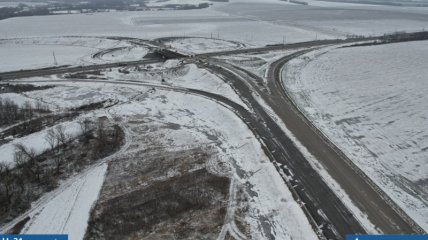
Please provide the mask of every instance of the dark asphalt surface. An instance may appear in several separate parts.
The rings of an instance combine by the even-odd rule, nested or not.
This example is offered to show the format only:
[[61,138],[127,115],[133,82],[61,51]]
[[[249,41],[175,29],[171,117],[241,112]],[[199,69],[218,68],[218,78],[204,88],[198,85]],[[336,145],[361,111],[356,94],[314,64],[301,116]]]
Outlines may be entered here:
[[[306,52],[301,51],[276,61],[272,64],[268,75],[268,88],[271,92],[263,91],[267,87],[256,83],[264,81],[248,71],[225,64],[221,64],[242,74],[241,75],[274,111],[303,146],[321,163],[333,179],[340,184],[356,206],[364,213],[368,214],[368,219],[385,234],[416,234],[415,230],[389,205],[385,201],[367,182],[363,177],[359,174],[328,144],[328,140],[323,138],[303,117],[288,98],[279,82],[280,70],[284,63]],[[296,154],[289,159],[285,158],[286,164],[292,171],[295,178],[304,185],[299,194],[302,199],[308,199],[307,206],[315,220],[321,225],[323,220],[316,211],[317,207],[321,208],[338,233],[340,239],[344,239],[346,234],[353,234],[365,232],[349,211],[337,198],[331,190],[323,184],[319,177],[300,154]],[[325,236],[330,237],[327,231]],[[308,201],[312,202],[313,206]]]
[[[103,68],[107,68],[118,67],[118,63],[129,65],[133,65],[154,63],[166,61],[163,59],[143,59],[145,60],[135,61],[120,62],[101,64],[96,64],[87,66],[75,67],[68,67],[70,66],[44,69],[27,70],[21,71],[8,72],[0,73],[0,80],[7,80],[41,76],[75,72],[104,69]],[[292,49],[307,47],[322,46],[324,45],[349,43],[363,41],[373,40],[378,38],[366,38],[362,39],[333,40],[324,40],[291,44],[282,45],[276,46],[270,46],[259,48],[255,48],[243,49],[231,51],[225,51],[210,53],[200,54],[195,56],[218,56],[234,54],[247,53],[253,53],[270,51]],[[124,38],[116,37],[118,38],[109,37],[115,39],[124,39],[136,41],[139,39],[128,38]],[[147,41],[143,41],[144,43]]]
[[67,67],[56,67],[44,69],[27,70],[21,71],[8,72],[0,73],[0,80],[9,80],[16,79],[33,77],[50,75],[68,73],[98,70],[106,68],[121,67],[126,65],[127,66],[131,65],[132,66],[142,64],[147,64],[163,62],[166,60],[160,59],[152,59],[148,60],[120,62],[121,66],[118,65],[118,62],[112,63],[101,64],[97,64],[85,66],[76,67],[76,66],[71,67],[65,66]]
[[321,46],[335,44],[342,44],[374,40],[378,39],[380,37],[373,37],[369,38],[358,38],[342,40],[341,39],[329,40],[322,40],[306,42],[296,43],[292,44],[276,45],[269,46],[258,48],[251,48],[235,50],[217,52],[198,54],[195,56],[200,56],[211,57],[228,55],[248,53],[256,53],[270,51],[286,50],[291,49],[303,48]]
[[[210,69],[222,75],[238,92],[240,96],[248,100],[249,106],[254,112],[254,115],[249,116],[245,116],[254,127],[265,143],[277,162],[281,164],[281,168],[288,176],[292,176],[292,184],[297,186],[295,189],[302,201],[306,203],[306,207],[309,211],[316,222],[318,226],[322,226],[323,233],[329,239],[345,239],[347,234],[367,234],[365,231],[347,208],[328,186],[321,177],[312,167],[300,151],[291,140],[271,117],[266,112],[262,106],[254,99],[248,86],[235,75],[226,70],[212,67]],[[328,219],[324,219],[318,212],[321,209]]]
[[[270,97],[265,94],[264,98],[269,97],[275,113],[279,113],[281,118],[293,134],[309,151],[316,159],[322,163],[329,174],[335,181],[339,183],[354,203],[362,212],[367,214],[369,220],[385,234],[416,234],[415,230],[378,194],[367,182],[368,176],[363,177],[352,168],[339,153],[340,149],[335,149],[324,136],[315,130],[317,128],[311,126],[311,124],[303,118],[291,102],[280,83],[280,72],[283,65],[296,56],[289,56],[278,60],[272,64],[268,76],[268,86],[271,93]],[[348,231],[343,233],[351,234]]]
[[[317,183],[316,190],[322,194],[322,199],[332,199],[334,203],[331,209],[323,209],[327,211],[342,212],[346,218],[348,222],[356,224],[357,230],[354,226],[352,233],[358,233],[362,234],[366,232],[359,226],[358,222],[353,221],[346,208],[334,194],[329,194],[329,189],[315,171],[313,171],[300,152],[272,119],[266,113],[258,103],[252,96],[247,85],[240,80],[234,75],[226,71],[220,71],[221,75],[227,78],[234,87],[239,87],[239,91],[243,94],[242,96],[248,99],[250,103],[250,107],[254,109],[255,114],[250,112],[240,105],[223,96],[200,90],[184,88],[177,88],[166,86],[133,82],[119,81],[91,80],[30,80],[16,81],[22,83],[30,83],[47,82],[53,84],[67,82],[92,82],[106,84],[115,84],[154,87],[158,89],[171,90],[186,93],[191,93],[211,98],[228,106],[237,112],[247,125],[259,134],[262,138],[267,147],[272,153],[277,162],[284,164],[289,165],[291,161],[299,163],[297,167],[303,167],[308,174],[301,174],[301,178],[295,175],[294,179],[301,181],[302,183],[295,182],[300,186],[295,189],[311,213],[315,215],[319,207],[312,203],[313,199],[306,188],[302,187],[307,182]],[[332,225],[321,218],[317,217],[317,223],[324,224],[324,234],[329,239],[342,239],[332,229]],[[289,175],[289,170],[283,166],[284,172]],[[298,171],[292,168],[293,173]],[[265,234],[265,236],[271,236],[271,234]]]

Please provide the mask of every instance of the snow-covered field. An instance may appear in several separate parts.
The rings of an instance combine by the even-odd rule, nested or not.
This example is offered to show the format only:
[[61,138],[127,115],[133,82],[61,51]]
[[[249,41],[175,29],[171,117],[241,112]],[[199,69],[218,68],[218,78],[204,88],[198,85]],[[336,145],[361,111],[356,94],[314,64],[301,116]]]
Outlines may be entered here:
[[[145,116],[157,119],[159,125],[169,125],[176,124],[180,126],[178,130],[165,129],[165,134],[168,138],[173,140],[172,147],[177,147],[185,145],[208,144],[217,144],[222,153],[222,159],[231,159],[227,163],[238,168],[233,175],[242,185],[248,180],[252,190],[256,192],[258,197],[254,196],[250,206],[254,212],[253,219],[248,219],[253,229],[257,229],[259,218],[263,216],[268,217],[269,225],[276,230],[272,234],[278,239],[317,239],[297,203],[293,201],[291,195],[279,174],[264,154],[262,149],[250,130],[232,112],[213,102],[191,95],[184,97],[179,93],[161,91],[157,90],[155,94],[150,95],[139,102],[135,102],[116,108],[112,112],[121,116],[138,117]],[[238,171],[255,172],[260,169],[258,173],[249,178],[242,178],[238,175]],[[261,237],[259,231],[254,231],[254,237],[258,239]]]
[[[6,31],[8,38],[66,36],[123,36],[150,39],[168,37],[203,37],[208,38],[212,36],[231,41],[243,42],[247,45],[260,46],[271,44],[282,43],[285,34],[288,42],[308,41],[314,39],[316,35],[309,31],[286,26],[281,26],[249,18],[230,15],[215,11],[210,8],[209,9],[186,11],[169,11],[167,16],[164,11],[147,11],[96,13],[92,15],[78,14],[68,14],[62,15],[7,19],[0,22],[0,28],[5,30],[0,33],[0,38],[6,38]],[[319,33],[318,38],[333,38],[330,36]]]
[[287,38],[288,41],[294,42],[295,35],[294,32],[298,30],[313,33],[308,40],[323,39],[327,36],[331,38],[343,38],[349,35],[362,35],[366,36],[375,35],[380,35],[397,31],[421,31],[427,23],[427,19],[428,9],[415,7],[398,7],[354,4],[342,3],[332,3],[313,0],[308,0],[309,4],[308,6],[286,3],[279,1],[271,1],[267,2],[255,0],[250,2],[246,2],[238,0],[220,7],[214,7],[216,10],[237,16],[241,16],[247,18],[258,21],[262,21],[267,24],[285,28],[280,33]]
[[[14,144],[18,144],[20,143],[31,149],[31,147],[35,149],[37,154],[41,154],[44,150],[50,149],[50,145],[45,139],[46,134],[49,129],[54,129],[54,127],[48,128],[42,131],[34,133],[22,138],[17,138],[10,142],[1,146],[0,147],[1,158],[1,162],[8,163],[14,166],[14,160],[15,148]],[[75,135],[79,134],[81,131],[79,124],[74,121],[72,122],[66,122],[61,124],[65,129],[65,134]]]
[[89,172],[85,173],[83,177],[77,178],[68,186],[56,196],[38,207],[37,210],[30,214],[31,219],[27,224],[21,233],[22,234],[68,234],[69,240],[82,240],[87,227],[87,222],[92,204],[96,201],[103,182],[105,173],[107,169],[107,164],[103,164],[96,167]]
[[2,56],[0,59],[0,72],[16,71],[22,69],[35,69],[55,66],[54,58],[53,54],[54,54],[58,65],[71,65],[75,64],[77,59],[83,56],[97,52],[97,49],[82,47],[60,46],[54,46],[40,45],[36,46],[28,45],[0,45],[0,55]]
[[[147,49],[140,47],[132,47],[128,42],[107,39],[88,37],[39,37],[37,38],[26,38],[6,39],[0,40],[0,72],[14,71],[22,69],[34,69],[55,66],[54,57],[54,53],[58,65],[83,65],[93,63],[98,63],[108,61],[134,60],[141,59],[147,53]],[[123,48],[126,50],[115,51],[110,54],[106,54],[98,58],[92,58],[93,54],[105,49],[111,48]]]
[[243,44],[212,38],[214,39],[206,38],[181,38],[171,41],[164,42],[164,44],[178,50],[183,53],[188,54],[197,54],[207,52],[212,52],[221,51],[232,50],[240,48],[245,47]]
[[104,54],[97,59],[84,59],[87,61],[95,62],[100,63],[112,61],[133,61],[140,60],[148,53],[148,49],[143,47],[137,46],[139,47],[127,47],[118,49]]
[[[249,187],[253,193],[251,197],[249,213],[245,220],[251,225],[252,234],[256,239],[265,238],[259,228],[271,229],[269,234],[279,239],[318,239],[299,206],[293,199],[281,177],[262,150],[260,144],[249,129],[233,112],[210,100],[189,94],[185,95],[171,91],[159,90],[154,91],[150,88],[134,86],[126,87],[122,85],[99,83],[65,83],[55,91],[48,89],[45,95],[40,92],[32,96],[48,95],[44,100],[49,102],[59,98],[68,98],[69,89],[79,89],[84,92],[87,88],[99,89],[100,95],[110,95],[110,90],[115,89],[119,95],[133,96],[133,100],[125,101],[110,108],[109,113],[113,116],[120,116],[124,122],[140,119],[144,119],[160,127],[156,133],[158,141],[167,143],[173,148],[189,146],[210,145],[217,148],[222,160],[231,167],[233,177],[237,183]],[[30,212],[32,219],[24,228],[25,233],[60,233],[70,234],[70,239],[81,239],[85,231],[90,208],[97,196],[104,176],[105,164],[74,177],[72,182],[68,181],[51,193],[46,193]],[[135,138],[134,146],[145,146],[138,143],[139,138]],[[225,229],[237,228],[232,225],[225,225]],[[241,175],[243,171],[252,175]],[[81,103],[75,102],[76,106]]]
[[201,3],[213,3],[206,0],[171,0],[165,1],[151,0],[146,3],[147,6],[162,6],[170,4],[186,4],[197,5]]
[[184,10],[163,12],[165,11],[141,11],[96,13],[92,15],[78,14],[71,14],[48,16],[23,17],[7,19],[0,22],[1,33],[0,38],[11,38],[65,36],[123,36],[147,39],[170,37],[200,37],[207,38],[214,37],[243,43],[248,46],[261,46],[282,43],[284,39],[289,43],[322,39],[343,38],[349,35],[381,35],[395,31],[421,31],[427,22],[426,17],[428,13],[426,8],[395,8],[387,6],[369,6],[353,4],[333,3],[317,1],[311,1],[309,6],[296,5],[283,1],[263,1],[257,0],[249,2],[233,1],[226,3],[216,3],[207,9],[188,11]]
[[[117,80],[129,80],[147,83],[160,84],[163,78],[165,86],[182,87],[201,90],[221,95],[245,107],[246,106],[235,92],[230,87],[230,86],[217,76],[204,69],[199,69],[194,63],[176,68],[159,70],[155,72],[135,71],[131,70],[129,74],[125,74],[119,73],[116,68],[111,72],[103,72],[108,79]],[[168,61],[163,65],[169,66],[172,61]]]
[[291,61],[285,66],[283,74],[284,85],[300,108],[311,120],[322,131],[356,164],[385,191],[419,224],[426,230],[428,229],[428,192],[427,188],[428,154],[428,131],[426,127],[428,112],[426,107],[428,86],[428,73],[426,69],[426,56],[428,52],[426,41],[375,46],[337,49],[321,49],[300,57]]
[[258,0],[242,2],[238,0],[227,3],[216,3],[207,9],[187,11],[185,10],[164,12],[160,11],[141,11],[96,13],[92,15],[78,14],[68,14],[64,15],[25,17],[7,19],[0,22],[1,33],[0,38],[13,37],[78,36],[123,36],[150,39],[168,37],[204,37],[209,39],[212,35],[221,39],[242,42],[249,46],[262,46],[268,44],[282,43],[285,36],[287,42],[297,42],[318,39],[344,38],[348,35],[381,35],[388,32],[396,31],[412,31],[421,30],[426,24],[427,9],[406,7],[401,8],[385,6],[369,6],[353,4],[333,3],[317,1],[311,1],[309,6],[296,5],[283,1],[264,1]]
[[27,5],[30,6],[42,5],[46,5],[46,3],[38,2],[0,2],[0,8],[5,7],[17,7],[18,5],[18,4],[22,3]]

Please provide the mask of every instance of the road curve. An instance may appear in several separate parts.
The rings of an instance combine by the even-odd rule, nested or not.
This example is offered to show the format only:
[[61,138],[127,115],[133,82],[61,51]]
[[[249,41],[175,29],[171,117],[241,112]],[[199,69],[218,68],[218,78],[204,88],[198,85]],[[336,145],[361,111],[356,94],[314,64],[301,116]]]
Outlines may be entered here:
[[[281,68],[286,62],[311,50],[304,50],[282,58],[273,63],[270,68],[268,74],[268,82],[267,86],[259,85],[254,82],[264,81],[248,71],[236,67],[228,66],[244,73],[242,77],[252,79],[248,82],[281,119],[287,127],[299,141],[302,145],[306,147],[313,156],[324,165],[327,171],[341,186],[350,197],[354,204],[363,212],[367,214],[369,220],[385,234],[425,234],[425,232],[412,220],[404,215],[401,209],[392,208],[387,202],[391,202],[391,200],[383,194],[379,195],[378,187],[367,183],[361,170],[349,165],[349,161],[345,161],[346,156],[332,144],[299,112],[283,89],[279,78]],[[340,221],[340,216],[334,216],[338,213],[328,212],[323,211],[332,222]],[[346,234],[353,234],[349,230],[340,228],[342,237]],[[262,91],[267,87],[269,91]],[[396,211],[401,212],[398,215]]]
[[[98,64],[74,67],[64,66],[41,69],[27,70],[20,71],[6,72],[0,73],[0,80],[5,81],[3,80],[8,80],[25,78],[41,76],[69,73],[77,72],[98,70],[106,68],[110,68],[123,66],[144,64],[148,64],[164,62],[166,60],[160,59],[144,59],[146,60],[120,62],[112,63]],[[120,66],[117,64],[122,64]]]
[[[166,61],[163,59],[143,59],[145,60],[131,61],[126,61],[110,63],[89,65],[77,67],[63,66],[40,69],[6,72],[0,73],[0,80],[7,80],[49,75],[94,70],[106,68],[118,67],[118,64],[134,65],[156,63]],[[251,48],[227,51],[205,53],[196,55],[205,57],[220,56],[245,53],[254,53],[272,51],[302,48],[335,44],[354,43],[352,42],[367,41],[376,39],[379,37],[371,37],[373,38],[353,39],[349,39],[343,40],[339,39],[333,40],[322,40],[290,44],[269,46],[258,48]],[[146,46],[147,42],[140,39],[121,37],[108,37],[111,39],[121,39],[132,40],[134,44]],[[114,50],[115,49],[107,49],[102,52]],[[138,40],[144,42],[144,44],[140,42],[139,44]],[[101,52],[96,54],[103,54]]]
[[[308,161],[292,141],[253,96],[250,88],[244,80],[247,77],[242,75],[237,71],[229,71],[231,65],[224,64],[222,69],[215,67],[207,67],[212,71],[220,75],[233,86],[235,90],[242,98],[246,99],[247,105],[253,111],[253,115],[258,122],[250,122],[257,130],[258,134],[262,137],[264,142],[277,163],[279,163],[282,171],[292,178],[291,182],[300,199],[304,202],[306,207],[317,226],[321,226],[321,230],[327,239],[345,239],[347,234],[367,234],[366,230],[360,224],[349,210],[330,188],[320,175],[314,170]],[[321,210],[325,214],[319,214]]]
[[336,180],[350,197],[353,202],[362,212],[367,214],[369,220],[385,234],[427,234],[406,214],[366,175],[343,153],[310,122],[297,108],[289,97],[281,83],[281,70],[285,63],[296,56],[288,56],[275,61],[271,66],[268,73],[268,86],[271,92],[270,98],[274,99],[278,110],[283,109],[280,112],[286,113],[287,117],[281,117],[286,125],[294,135],[309,151],[315,158],[323,164],[331,177]]
[[[251,107],[257,109],[256,114],[248,110],[239,104],[223,96],[207,92],[201,90],[178,87],[172,87],[165,85],[148,84],[139,82],[121,81],[89,80],[24,80],[22,81],[12,81],[15,83],[34,83],[43,82],[52,83],[75,82],[85,82],[106,83],[126,85],[136,85],[141,86],[154,87],[159,89],[176,91],[185,93],[189,93],[208,98],[215,101],[231,110],[242,119],[255,134],[262,137],[262,146],[265,150],[270,151],[268,155],[273,156],[275,160],[289,154],[293,156],[297,153],[300,157],[304,157],[296,148],[292,142],[270,118],[260,105],[254,99],[250,99],[251,103]],[[243,84],[242,88],[245,93],[251,95],[248,87],[235,76],[229,73],[225,73],[228,81],[236,81],[237,84]],[[338,237],[333,230],[332,226],[326,226],[324,233],[327,237],[336,239]],[[265,233],[265,235],[269,240],[270,232],[274,231],[274,226],[271,226],[272,229],[261,229],[264,231],[269,231],[269,233]],[[305,198],[301,200],[305,203],[306,208],[311,204],[310,199]],[[318,225],[314,223],[312,226],[316,232],[318,229]],[[364,229],[360,231],[353,231],[357,233],[364,233]],[[283,168],[283,172],[289,172],[289,169]],[[305,206],[302,206],[302,210],[306,212]],[[328,188],[325,184],[321,188]],[[325,236],[319,235],[322,240]],[[337,204],[341,202],[336,198]],[[309,216],[309,220],[311,224],[311,219]],[[280,141],[281,145],[277,145]],[[290,183],[286,184],[290,187]],[[295,190],[289,189],[293,192]]]

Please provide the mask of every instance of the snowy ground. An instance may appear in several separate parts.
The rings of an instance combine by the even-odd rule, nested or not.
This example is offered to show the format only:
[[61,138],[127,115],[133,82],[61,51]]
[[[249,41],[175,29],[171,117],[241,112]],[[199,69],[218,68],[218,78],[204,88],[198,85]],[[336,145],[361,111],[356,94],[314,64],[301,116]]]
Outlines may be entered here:
[[[153,72],[137,71],[130,69],[130,73],[128,74],[119,73],[117,69],[115,69],[111,72],[103,72],[108,79],[115,80],[129,80],[147,83],[160,84],[162,79],[164,79],[164,84],[168,86],[178,87],[182,87],[201,90],[221,95],[245,107],[246,106],[235,92],[230,87],[230,86],[217,76],[204,69],[199,69],[195,64],[189,64],[175,68],[171,68],[155,71]],[[169,67],[171,61],[167,61],[164,65]]]
[[[34,69],[55,66],[54,57],[54,53],[58,65],[82,65],[94,63],[100,63],[108,61],[135,60],[140,59],[147,54],[147,49],[140,47],[132,47],[128,42],[90,37],[40,37],[38,38],[30,38],[6,39],[0,40],[0,72],[14,71],[22,69]],[[101,55],[97,58],[91,57],[94,53],[111,48],[117,48],[122,49],[108,54]]]
[[242,44],[238,43],[219,39],[201,38],[180,38],[175,40],[171,41],[164,42],[164,44],[178,50],[183,53],[188,54],[196,54],[208,52],[224,51],[237,49],[239,48],[246,47]]
[[210,2],[206,0],[171,0],[160,2],[159,2],[156,0],[151,0],[146,3],[147,6],[162,6],[170,4],[186,4],[197,5],[201,3],[213,3],[215,2]]
[[22,17],[7,19],[0,22],[1,33],[0,38],[7,38],[61,36],[123,36],[149,39],[169,37],[216,37],[227,40],[241,42],[248,46],[262,46],[268,44],[282,43],[284,38],[286,42],[310,41],[316,39],[344,38],[348,35],[380,35],[395,31],[419,31],[425,26],[428,9],[424,8],[377,6],[311,1],[309,6],[304,6],[282,1],[271,0],[267,1],[255,0],[243,2],[238,0],[227,3],[216,3],[207,9],[193,10],[168,11],[167,15],[162,11],[140,11],[96,13],[92,15],[78,14],[70,14],[51,16]]
[[[286,32],[288,42],[308,41],[314,39],[316,35],[309,31],[286,26],[280,26],[244,17],[230,15],[215,11],[209,9],[186,11],[168,11],[168,16],[162,11],[143,11],[121,12],[96,13],[92,15],[78,14],[66,14],[62,15],[7,19],[0,22],[0,27],[8,34],[7,38],[66,36],[123,36],[147,39],[170,37],[203,37],[208,38],[212,36],[227,40],[242,42],[250,46],[263,46],[267,44],[282,43],[284,34]],[[318,38],[333,38],[332,36],[320,34]],[[6,34],[0,33],[0,38],[6,38]]]
[[83,177],[78,178],[56,196],[45,203],[30,215],[31,219],[27,224],[21,233],[22,234],[68,234],[69,240],[78,240],[83,238],[87,225],[87,221],[91,207],[94,202],[98,198],[98,194],[103,182],[105,173],[107,169],[107,164],[103,164],[96,167],[89,172],[85,173]]
[[386,192],[424,229],[428,229],[428,213],[427,166],[428,133],[425,125],[428,114],[426,107],[427,73],[425,66],[425,57],[428,52],[426,41],[375,46],[337,49],[322,49],[290,61],[284,68],[283,77],[284,84],[294,100],[308,117],[353,161]]
[[259,54],[242,54],[230,56],[226,56],[216,57],[215,58],[235,66],[242,68],[251,72],[259,77],[263,79],[264,83],[267,83],[267,75],[271,64],[275,61],[283,57],[304,49],[295,49],[293,50],[276,51]]
[[[245,125],[233,113],[210,101],[193,96],[182,97],[180,93],[166,92],[157,90],[156,94],[150,95],[139,102],[115,108],[112,112],[121,116],[127,116],[133,118],[149,117],[156,120],[157,124],[174,126],[174,130],[167,129],[159,131],[159,135],[165,134],[167,138],[172,140],[171,147],[181,147],[186,145],[209,144],[214,144],[220,148],[223,154],[222,159],[230,159],[227,163],[237,169],[233,176],[242,184],[248,181],[248,186],[254,186],[250,189],[255,191],[258,197],[254,196],[251,205],[255,219],[247,219],[254,230],[258,227],[257,218],[264,216],[273,216],[267,221],[274,228],[276,233],[271,232],[279,239],[315,239],[313,232],[309,229],[309,225],[296,203],[292,199],[291,195],[288,191],[279,174],[264,154],[259,144]],[[244,177],[238,175],[239,171],[250,172],[255,172],[260,170],[257,174]],[[253,233],[255,238],[260,238],[260,232],[256,231]],[[304,227],[300,226],[303,222]]]
[[[249,129],[233,112],[210,100],[192,95],[160,90],[154,91],[150,88],[133,86],[128,88],[121,85],[98,83],[64,83],[64,85],[54,92],[50,89],[44,90],[47,94],[37,93],[32,96],[50,96],[44,100],[49,101],[60,98],[66,98],[70,89],[86,90],[90,86],[94,89],[99,89],[101,95],[110,95],[110,89],[116,89],[117,93],[122,96],[135,97],[130,101],[122,101],[108,110],[112,116],[120,116],[124,123],[141,119],[158,126],[158,130],[153,133],[158,141],[167,143],[173,148],[177,148],[189,146],[208,145],[218,148],[221,159],[233,169],[231,173],[237,184],[243,185],[252,191],[249,212],[245,219],[251,226],[253,237],[258,239],[267,237],[257,230],[261,227],[271,229],[269,234],[279,239],[317,239],[306,218],[298,205],[293,199],[281,177],[262,150],[260,144]],[[90,207],[97,197],[105,170],[105,164],[75,177],[73,181],[67,181],[59,189],[45,195],[30,211],[32,219],[24,228],[24,233],[70,233],[70,239],[81,239],[86,228],[86,220],[89,214]],[[137,142],[141,138],[135,138],[134,146],[144,146]],[[232,225],[226,225],[225,229],[236,228]],[[116,157],[128,155],[124,152]]]
[[46,5],[46,3],[38,2],[0,2],[0,8],[5,7],[16,7],[21,3],[25,4],[29,6],[42,5]]
[[60,46],[54,46],[40,45],[36,46],[32,45],[0,45],[0,55],[2,56],[0,59],[0,72],[16,71],[23,69],[35,69],[55,66],[53,53],[55,55],[58,65],[71,65],[75,64],[77,59],[83,56],[97,52],[97,49],[82,47]]
[[[34,133],[22,138],[17,138],[10,142],[1,146],[0,145],[1,161],[8,164],[14,165],[14,158],[15,148],[14,144],[22,143],[24,145],[29,148],[34,148],[38,154],[39,154],[48,149],[50,149],[50,145],[48,143],[45,139],[46,134],[49,129],[54,129],[54,127],[50,128],[47,128],[42,131]],[[81,131],[79,124],[75,121],[71,122],[67,122],[59,124],[66,128],[65,131],[66,134],[75,135],[79,134]]]
[[133,61],[140,60],[148,53],[148,49],[143,47],[137,46],[139,47],[125,47],[112,51],[107,52],[109,53],[102,54],[94,59],[83,59],[84,61],[100,63],[114,61],[114,62],[121,61]]

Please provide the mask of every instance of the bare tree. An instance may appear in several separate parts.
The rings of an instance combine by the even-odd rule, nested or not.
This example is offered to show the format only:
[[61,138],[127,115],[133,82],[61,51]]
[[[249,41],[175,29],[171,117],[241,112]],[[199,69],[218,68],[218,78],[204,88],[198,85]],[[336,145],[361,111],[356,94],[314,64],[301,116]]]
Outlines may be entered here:
[[13,176],[12,169],[10,165],[10,164],[4,162],[0,162],[0,167],[2,171],[1,170],[1,175],[3,175],[2,183],[3,183],[5,190],[6,197],[9,205],[12,203],[13,191]]
[[24,109],[24,114],[27,115],[28,118],[32,118],[33,116],[33,109],[32,105],[29,101],[25,101],[22,107],[23,111]]
[[[37,154],[34,148],[28,149],[30,148],[25,147],[22,143],[16,143],[18,144],[14,144],[14,145],[16,149],[16,155],[24,159],[21,161],[29,162],[28,167],[29,171],[35,175],[36,175],[38,181],[40,182],[41,167],[39,163],[37,162],[36,158]],[[33,170],[34,167],[34,172]]]
[[35,164],[35,159],[37,154],[34,148],[29,149],[26,147],[21,143],[16,143],[18,144],[14,144],[15,147],[18,153],[20,153],[21,157],[26,157],[27,159],[32,165]]
[[54,159],[55,164],[56,168],[56,174],[59,174],[60,173],[60,169],[62,165],[63,161],[62,157],[60,156],[55,156]]
[[90,132],[91,128],[91,122],[88,118],[85,118],[81,119],[77,122],[80,124],[80,128],[81,128],[83,134],[86,135]]
[[17,167],[18,166],[23,165],[27,163],[28,163],[28,159],[26,155],[21,151],[16,151],[14,154],[14,161]]
[[53,154],[54,152],[55,154],[55,148],[56,138],[57,140],[54,130],[50,129],[47,132],[46,136],[45,134],[45,140],[47,141],[51,148]]
[[37,112],[41,112],[43,107],[43,104],[39,101],[37,101],[35,105],[35,110],[36,108]]
[[62,125],[58,125],[55,129],[55,133],[56,139],[58,142],[59,143],[61,143],[64,149],[66,147],[67,139],[67,135],[66,137],[65,131],[66,127]]
[[104,138],[105,132],[105,120],[101,118],[98,118],[96,129],[97,133],[99,138]]
[[117,146],[120,144],[120,136],[122,132],[122,131],[121,127],[117,124],[115,124],[113,125],[113,129],[112,136],[113,134],[114,145]]

